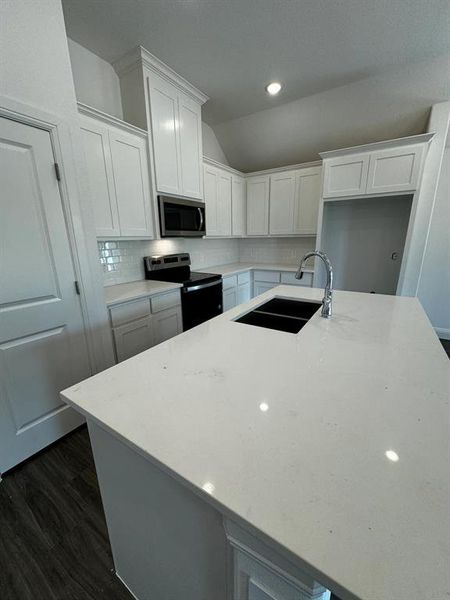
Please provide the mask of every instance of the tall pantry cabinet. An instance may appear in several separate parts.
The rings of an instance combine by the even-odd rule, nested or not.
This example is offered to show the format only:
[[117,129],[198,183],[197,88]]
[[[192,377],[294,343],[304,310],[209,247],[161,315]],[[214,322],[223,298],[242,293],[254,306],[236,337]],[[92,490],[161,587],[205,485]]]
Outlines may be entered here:
[[124,118],[137,126],[148,130],[152,162],[155,193],[181,196],[203,200],[203,160],[201,107],[209,98],[144,48],[140,47],[113,64],[120,79]]

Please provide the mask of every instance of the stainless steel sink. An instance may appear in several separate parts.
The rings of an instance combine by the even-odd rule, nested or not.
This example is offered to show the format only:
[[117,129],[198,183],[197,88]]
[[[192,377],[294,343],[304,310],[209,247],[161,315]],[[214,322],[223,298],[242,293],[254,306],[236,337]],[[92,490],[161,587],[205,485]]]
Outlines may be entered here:
[[311,301],[297,300],[275,297],[235,320],[236,322],[251,325],[297,334],[321,306],[321,302]]

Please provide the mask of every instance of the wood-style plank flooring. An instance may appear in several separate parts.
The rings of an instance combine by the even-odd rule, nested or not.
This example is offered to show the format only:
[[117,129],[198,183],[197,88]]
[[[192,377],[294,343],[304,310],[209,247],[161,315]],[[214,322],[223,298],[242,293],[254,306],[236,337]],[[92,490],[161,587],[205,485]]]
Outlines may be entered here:
[[88,434],[86,427],[82,427],[5,475],[0,485],[0,600],[130,600],[132,597],[113,573],[113,564]]

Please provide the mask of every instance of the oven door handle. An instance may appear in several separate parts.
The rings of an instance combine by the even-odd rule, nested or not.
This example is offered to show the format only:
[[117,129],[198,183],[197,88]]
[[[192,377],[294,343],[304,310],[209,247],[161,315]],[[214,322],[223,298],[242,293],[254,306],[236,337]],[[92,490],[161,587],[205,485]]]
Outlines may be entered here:
[[197,208],[199,215],[200,219],[199,228],[198,226],[198,231],[202,231],[203,225],[204,224],[203,209],[199,207]]
[[186,288],[182,289],[183,293],[187,293],[196,291],[204,289],[210,287],[220,285],[222,284],[222,280],[217,280],[219,281],[215,281]]

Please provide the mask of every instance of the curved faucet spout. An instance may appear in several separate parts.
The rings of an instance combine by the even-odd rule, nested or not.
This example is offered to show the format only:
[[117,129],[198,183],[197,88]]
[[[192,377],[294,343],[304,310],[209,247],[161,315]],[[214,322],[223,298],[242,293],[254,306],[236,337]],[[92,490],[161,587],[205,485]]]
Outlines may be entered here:
[[301,260],[299,267],[295,276],[297,279],[301,279],[303,274],[303,267],[306,260],[312,257],[317,256],[324,262],[327,273],[327,280],[324,292],[324,297],[322,301],[322,307],[321,316],[325,318],[331,317],[332,313],[333,272],[332,266],[330,261],[326,254],[320,251],[312,251],[305,254]]

